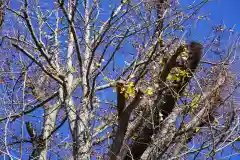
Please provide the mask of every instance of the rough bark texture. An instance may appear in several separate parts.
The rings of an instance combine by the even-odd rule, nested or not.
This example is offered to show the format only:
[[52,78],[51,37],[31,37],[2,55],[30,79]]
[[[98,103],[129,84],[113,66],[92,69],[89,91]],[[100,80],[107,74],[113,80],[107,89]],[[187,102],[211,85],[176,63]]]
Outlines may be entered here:
[[[154,115],[153,119],[154,123],[155,126],[159,126],[159,112],[162,112],[163,116],[163,120],[164,118],[165,120],[172,111],[175,105],[177,98],[177,94],[180,95],[186,86],[186,85],[190,80],[191,76],[188,77],[180,78],[181,80],[173,83],[173,87],[162,92],[158,92],[158,97],[156,98],[154,106],[152,106],[154,111]],[[151,139],[153,134],[157,132],[159,130],[161,130],[161,128],[153,128],[152,124],[146,121],[141,130],[139,135],[131,147],[131,154],[132,155],[128,154],[125,159],[140,159],[143,153],[150,144],[152,139]],[[186,68],[190,74],[191,75],[197,67],[200,61],[200,60],[202,53],[202,48],[201,44],[195,42],[191,42],[189,46],[189,56],[187,60],[186,67]],[[179,54],[180,55],[182,51],[183,53],[184,46],[180,46],[177,50],[175,54],[169,59],[164,68],[162,72],[160,77],[162,82],[165,82],[167,76],[170,72],[176,65],[176,60]]]

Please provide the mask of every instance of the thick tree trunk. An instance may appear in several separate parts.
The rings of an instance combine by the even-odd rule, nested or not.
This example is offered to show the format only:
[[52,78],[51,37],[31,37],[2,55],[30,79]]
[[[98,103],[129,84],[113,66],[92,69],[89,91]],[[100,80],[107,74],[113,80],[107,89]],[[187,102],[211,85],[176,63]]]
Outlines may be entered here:
[[[136,140],[133,143],[131,147],[131,153],[130,153],[126,156],[125,160],[136,159],[140,159],[142,155],[147,148],[151,143],[152,139],[151,139],[153,134],[159,132],[160,127],[159,120],[159,113],[161,112],[163,115],[163,119],[166,119],[170,114],[173,110],[177,99],[176,92],[179,96],[180,95],[186,86],[186,84],[190,81],[191,77],[180,77],[180,81],[174,83],[172,88],[167,90],[163,92],[159,90],[158,96],[155,101],[155,103],[153,107],[152,107],[154,112],[152,113],[154,114],[152,123],[150,118],[149,121],[146,121]],[[199,64],[202,53],[202,45],[195,42],[192,42],[189,46],[189,55],[185,69],[191,76]],[[171,57],[165,65],[160,76],[162,82],[165,82],[166,78],[170,72],[172,68],[176,67],[175,66],[177,57],[183,52],[184,47],[180,46],[177,50],[175,54]],[[169,128],[174,128],[170,124],[173,124],[169,122],[169,126],[166,128],[169,132]],[[153,128],[153,124],[154,122],[154,126],[158,126],[157,128]],[[169,118],[174,120],[176,119],[174,118]]]

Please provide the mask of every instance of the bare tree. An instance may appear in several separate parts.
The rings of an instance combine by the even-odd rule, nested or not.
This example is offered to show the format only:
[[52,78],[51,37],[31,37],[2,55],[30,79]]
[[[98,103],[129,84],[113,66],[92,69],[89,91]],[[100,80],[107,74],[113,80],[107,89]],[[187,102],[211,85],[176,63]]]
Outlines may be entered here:
[[76,160],[97,159],[120,159],[124,160],[133,159],[188,159],[189,157],[206,159],[219,157],[221,152],[231,146],[231,151],[236,154],[240,151],[236,143],[239,139],[238,126],[238,109],[234,99],[239,85],[235,80],[232,70],[238,45],[238,36],[233,36],[232,28],[228,34],[231,39],[226,47],[225,37],[228,30],[223,26],[218,26],[213,31],[206,42],[186,42],[188,25],[205,18],[197,12],[209,1],[205,0],[191,4],[185,9],[181,8],[178,1],[160,0],[123,0],[119,1],[83,0],[57,0],[50,2],[31,0],[24,0],[16,2],[10,1],[5,7],[5,13],[1,45],[2,58],[1,75],[2,94],[0,115],[1,137],[0,156],[7,157],[11,159],[72,159]]

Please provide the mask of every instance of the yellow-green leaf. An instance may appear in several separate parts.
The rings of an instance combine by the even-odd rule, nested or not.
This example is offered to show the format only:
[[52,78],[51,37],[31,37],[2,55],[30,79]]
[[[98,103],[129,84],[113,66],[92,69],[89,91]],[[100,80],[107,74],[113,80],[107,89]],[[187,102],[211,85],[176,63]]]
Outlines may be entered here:
[[73,67],[72,67],[69,69],[71,73],[77,72],[75,71],[77,70]]
[[148,95],[152,95],[153,93],[153,89],[150,87],[148,87],[146,93]]
[[172,80],[173,78],[173,76],[169,74],[167,77],[167,80]]
[[97,68],[101,67],[101,64],[97,62],[95,63]]
[[197,95],[192,99],[191,108],[194,109],[198,107],[198,103],[201,97],[201,95],[199,94]]

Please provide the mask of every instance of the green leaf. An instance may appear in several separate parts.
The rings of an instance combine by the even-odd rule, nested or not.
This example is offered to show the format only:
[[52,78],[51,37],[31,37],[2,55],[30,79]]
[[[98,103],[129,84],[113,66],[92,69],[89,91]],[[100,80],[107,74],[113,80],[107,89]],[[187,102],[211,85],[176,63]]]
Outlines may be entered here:
[[196,109],[198,107],[198,103],[201,97],[201,96],[202,95],[199,94],[195,95],[195,96],[192,100],[191,107],[192,109]]
[[197,127],[196,129],[196,133],[198,133],[200,131],[200,127]]
[[103,79],[107,81],[109,81],[109,78],[105,76]]
[[148,95],[152,95],[153,93],[153,89],[150,87],[148,87],[146,93]]
[[77,70],[73,67],[72,67],[69,69],[71,73],[77,72],[75,71]]
[[101,67],[101,64],[97,62],[95,64],[97,68]]

